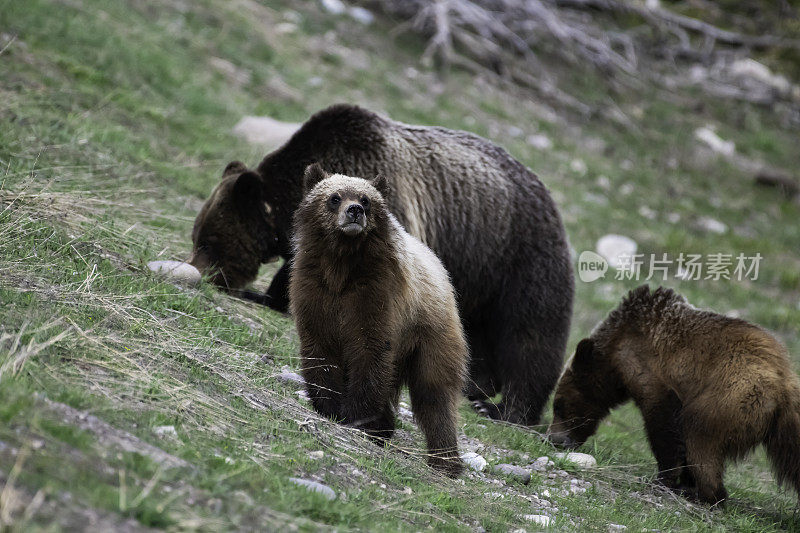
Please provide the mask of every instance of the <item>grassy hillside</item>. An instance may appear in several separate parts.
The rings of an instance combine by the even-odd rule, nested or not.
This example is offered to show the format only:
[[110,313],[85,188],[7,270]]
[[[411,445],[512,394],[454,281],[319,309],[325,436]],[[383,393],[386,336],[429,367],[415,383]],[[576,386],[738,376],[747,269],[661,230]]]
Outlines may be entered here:
[[[298,368],[297,341],[290,318],[226,296],[205,284],[196,290],[176,286],[151,276],[143,265],[153,259],[183,259],[188,255],[192,220],[229,160],[240,159],[255,165],[264,154],[228,133],[242,115],[261,114],[298,123],[329,103],[355,102],[405,121],[470,130],[500,143],[541,176],[560,205],[575,251],[591,250],[600,236],[615,232],[635,238],[642,253],[761,253],[763,260],[757,281],[667,281],[697,305],[751,319],[774,331],[800,359],[800,207],[771,190],[756,189],[742,167],[709,153],[693,138],[694,129],[710,124],[743,155],[795,172],[800,164],[797,129],[774,111],[686,92],[656,90],[647,86],[615,91],[593,71],[553,65],[574,95],[598,107],[617,105],[628,126],[605,119],[579,120],[526,92],[455,72],[441,80],[417,64],[424,44],[410,36],[386,37],[395,25],[379,18],[372,26],[322,13],[317,2],[110,0],[0,0],[0,530],[258,529],[479,530],[539,529],[525,515],[550,515],[554,529],[704,530],[779,531],[800,528],[794,494],[776,488],[761,450],[725,477],[733,501],[724,512],[696,507],[651,485],[655,468],[637,411],[629,405],[614,413],[582,450],[596,455],[600,467],[589,472],[562,461],[538,467],[529,486],[489,471],[448,481],[424,467],[422,437],[406,415],[390,448],[378,449],[359,434],[317,417],[282,371]],[[464,450],[480,452],[490,462],[526,466],[555,451],[532,430],[496,424],[474,415],[465,401],[461,408]],[[579,284],[570,350],[636,281],[616,281],[611,273],[603,280]],[[290,477],[316,479],[337,491],[333,502],[292,483]],[[535,134],[548,136],[554,146],[539,150],[525,140]],[[257,285],[264,287],[275,265],[268,265]],[[718,233],[702,217],[725,224]]]

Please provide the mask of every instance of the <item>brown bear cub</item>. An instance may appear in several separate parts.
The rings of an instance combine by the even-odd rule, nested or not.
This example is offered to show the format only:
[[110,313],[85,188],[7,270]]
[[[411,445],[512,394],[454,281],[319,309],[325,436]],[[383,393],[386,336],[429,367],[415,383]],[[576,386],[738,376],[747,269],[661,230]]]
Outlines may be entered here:
[[361,429],[377,440],[389,438],[395,429],[395,413],[401,386],[407,384],[415,417],[427,440],[429,464],[451,476],[457,476],[463,468],[457,449],[457,406],[464,383],[468,360],[468,351],[449,277],[438,258],[422,242],[408,234],[388,210],[383,196],[387,186],[383,177],[372,181],[337,174],[329,176],[316,163],[305,170],[305,187],[308,193],[294,214],[294,255],[290,276],[290,302],[301,345],[302,371],[312,404],[319,413]]
[[579,446],[596,431],[599,423],[612,408],[631,398],[641,411],[649,441],[658,465],[658,480],[669,487],[682,490],[704,502],[714,504],[723,502],[727,495],[723,482],[724,462],[728,459],[740,459],[761,442],[765,445],[779,483],[789,483],[800,495],[800,381],[791,368],[785,348],[768,332],[748,322],[695,308],[671,289],[660,288],[652,292],[646,285],[632,291],[587,338],[580,342],[558,385],[553,403],[554,415],[548,434],[554,443],[566,446]]

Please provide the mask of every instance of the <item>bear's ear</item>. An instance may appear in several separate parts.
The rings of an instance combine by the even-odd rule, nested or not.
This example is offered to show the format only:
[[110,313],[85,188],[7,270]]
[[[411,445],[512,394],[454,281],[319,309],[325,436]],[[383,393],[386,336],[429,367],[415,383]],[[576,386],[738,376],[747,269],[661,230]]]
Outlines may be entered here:
[[225,168],[223,172],[223,177],[231,174],[238,173],[246,172],[248,170],[247,166],[243,163],[239,161],[233,161],[228,163]]
[[376,188],[385,199],[389,196],[391,192],[391,188],[387,178],[384,174],[379,174],[371,181],[372,185]]
[[322,168],[318,163],[313,163],[306,167],[303,179],[303,190],[305,194],[312,189],[317,183],[329,177],[327,173]]
[[251,171],[247,171],[239,175],[234,184],[233,190],[236,200],[242,202],[259,201],[263,195],[263,181],[257,173]]
[[579,342],[576,349],[572,364],[573,368],[585,368],[590,369],[594,366],[595,354],[594,341],[585,337],[584,339]]

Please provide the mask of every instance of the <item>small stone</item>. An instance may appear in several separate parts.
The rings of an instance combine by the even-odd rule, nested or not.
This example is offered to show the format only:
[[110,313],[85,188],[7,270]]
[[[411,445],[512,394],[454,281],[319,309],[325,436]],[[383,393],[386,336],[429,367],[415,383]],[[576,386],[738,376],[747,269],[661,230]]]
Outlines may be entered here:
[[512,125],[507,128],[508,136],[516,138],[522,136],[524,132],[522,129],[517,126]]
[[146,265],[150,270],[156,273],[173,279],[176,281],[184,283],[188,285],[195,285],[199,283],[202,277],[198,269],[187,263],[179,261],[151,261]]
[[232,131],[235,135],[242,138],[249,143],[261,146],[265,148],[276,148],[288,140],[299,128],[301,124],[297,123],[289,123],[276,120],[269,117],[245,116],[235,125]]
[[318,451],[312,451],[308,453],[308,457],[311,459],[316,460],[320,460],[324,458],[324,451],[320,450],[316,450]]
[[164,438],[177,438],[178,436],[177,432],[174,426],[170,425],[166,426],[157,426],[153,428],[153,432],[158,436]]
[[362,24],[367,25],[371,24],[374,20],[374,16],[372,12],[362,7],[355,6],[350,8],[346,11],[350,17]]
[[576,452],[558,452],[553,455],[559,458],[566,460],[582,468],[592,468],[596,466],[597,462],[595,458],[588,454]]
[[275,376],[276,379],[282,382],[287,383],[305,384],[304,378],[300,375],[294,372],[292,372],[288,366],[283,366],[280,373]]
[[709,127],[702,127],[695,130],[694,134],[695,138],[703,142],[713,151],[726,156],[732,156],[735,152],[735,143],[732,141],[726,141],[721,138]]
[[321,5],[327,12],[335,15],[339,15],[345,13],[346,7],[341,0],[320,0]]
[[297,25],[291,22],[284,22],[276,24],[275,29],[276,33],[282,35],[294,33],[298,29]]
[[500,474],[512,477],[526,485],[530,482],[531,478],[530,472],[523,468],[515,465],[507,464],[498,464],[493,469],[494,472]]
[[581,176],[585,175],[588,169],[586,164],[583,160],[579,159],[573,159],[570,164],[570,169],[577,174]]
[[336,495],[335,491],[326,485],[315,481],[291,477],[289,481],[297,485],[302,486],[311,492],[315,492],[321,495],[328,500],[332,501],[332,500],[336,499]]
[[463,454],[462,453],[461,458],[466,464],[469,468],[477,472],[481,472],[486,468],[487,462],[483,457],[475,452],[467,452]]
[[597,241],[596,248],[597,253],[607,260],[610,266],[617,269],[627,264],[631,264],[630,258],[636,253],[637,247],[637,243],[632,239],[625,236],[613,234],[609,234],[602,237]]
[[727,225],[719,221],[709,217],[703,216],[698,219],[698,225],[703,229],[710,232],[718,234],[724,234],[728,229]]
[[542,150],[547,150],[553,148],[553,142],[547,136],[540,134],[529,135],[526,139],[526,142],[531,146],[537,149]]
[[552,496],[550,492],[547,488],[540,493],[541,498],[542,497],[548,498]]
[[413,494],[413,490],[409,487],[404,487],[403,491],[401,492],[404,494],[410,495]]
[[524,515],[522,518],[537,525],[543,527],[548,527],[551,522],[551,518],[546,515],[534,515]]
[[612,523],[608,525],[608,530],[611,531],[622,531],[627,529],[627,526],[624,525]]
[[640,206],[638,212],[642,217],[647,219],[652,220],[656,218],[657,214],[654,210],[646,206]]

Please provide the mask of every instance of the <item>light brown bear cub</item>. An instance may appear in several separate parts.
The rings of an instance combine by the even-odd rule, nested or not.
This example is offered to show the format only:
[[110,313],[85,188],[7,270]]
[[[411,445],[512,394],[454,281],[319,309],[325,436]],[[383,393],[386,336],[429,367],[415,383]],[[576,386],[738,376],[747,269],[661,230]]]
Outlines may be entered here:
[[682,490],[704,502],[712,504],[723,502],[728,495],[723,485],[724,461],[739,459],[761,443],[765,445],[779,483],[789,483],[800,495],[800,381],[791,368],[785,348],[765,330],[745,321],[694,308],[681,296],[669,289],[659,288],[653,292],[645,285],[631,292],[587,338],[581,341],[556,390],[553,421],[548,433],[554,443],[566,446],[579,446],[593,434],[610,409],[632,398],[642,412],[649,441],[658,465],[658,479],[668,487]]
[[448,273],[434,254],[422,242],[408,234],[388,210],[384,198],[387,186],[383,177],[372,181],[340,175],[328,176],[317,164],[309,166],[304,176],[307,194],[294,215],[295,254],[290,275],[290,302],[301,344],[302,371],[312,404],[318,412],[363,430],[376,439],[389,439],[395,428],[395,412],[401,386],[407,383],[415,418],[427,440],[429,464],[455,477],[463,468],[457,449],[457,406],[464,383],[469,355]]

